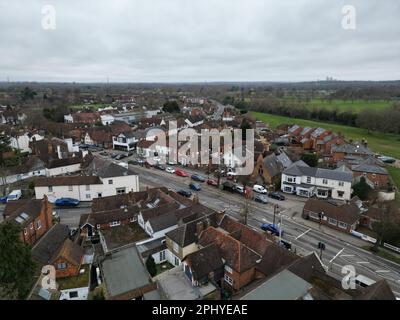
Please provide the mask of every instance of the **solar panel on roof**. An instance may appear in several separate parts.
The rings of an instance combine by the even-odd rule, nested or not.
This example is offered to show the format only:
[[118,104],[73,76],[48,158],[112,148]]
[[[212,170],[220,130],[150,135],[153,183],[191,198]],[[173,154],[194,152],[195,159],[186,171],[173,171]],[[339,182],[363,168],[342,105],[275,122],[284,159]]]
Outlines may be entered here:
[[14,219],[16,220],[16,221],[21,224],[22,223],[25,221],[20,217],[18,217]]

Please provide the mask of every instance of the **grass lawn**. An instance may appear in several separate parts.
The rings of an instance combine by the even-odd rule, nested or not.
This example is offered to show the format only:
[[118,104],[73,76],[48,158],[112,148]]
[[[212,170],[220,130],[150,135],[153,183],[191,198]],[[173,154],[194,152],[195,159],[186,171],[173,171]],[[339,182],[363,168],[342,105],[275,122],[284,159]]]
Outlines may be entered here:
[[57,283],[59,286],[59,290],[63,290],[76,288],[85,287],[89,286],[90,266],[91,265],[84,265],[80,268],[85,270],[85,272],[74,277],[69,277],[65,278],[57,279]]
[[69,106],[69,108],[78,110],[86,108],[92,108],[97,109],[106,107],[110,105],[111,104],[83,104],[81,105],[77,105]]
[[358,113],[365,109],[384,109],[390,107],[394,102],[380,100],[368,101],[363,100],[345,101],[337,99],[330,101],[331,102],[318,98],[314,98],[309,102],[305,104],[311,109],[319,109],[324,108],[330,110],[338,109],[340,112],[349,111],[353,112]]
[[335,132],[340,132],[345,135],[346,138],[360,141],[363,139],[367,140],[370,147],[374,152],[394,157],[400,160],[400,135],[393,134],[373,133],[368,133],[364,129],[353,127],[316,121],[299,119],[275,115],[265,114],[267,113],[252,112],[252,115],[257,119],[268,123],[272,129],[281,124],[297,124],[301,126],[320,127],[327,129],[331,129]]
[[156,267],[157,275],[168,270],[172,269],[174,266],[170,263],[167,261],[165,262],[160,264],[156,264]]
[[393,166],[388,166],[387,169],[393,182],[396,186],[398,191],[396,197],[399,202],[400,200],[400,168],[392,167]]

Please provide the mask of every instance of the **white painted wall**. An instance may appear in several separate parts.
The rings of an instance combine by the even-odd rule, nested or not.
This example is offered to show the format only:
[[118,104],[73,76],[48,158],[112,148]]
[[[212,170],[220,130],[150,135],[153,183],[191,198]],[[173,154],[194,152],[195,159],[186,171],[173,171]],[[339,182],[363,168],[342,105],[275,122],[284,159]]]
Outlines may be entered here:
[[52,168],[48,169],[47,167],[46,170],[46,176],[50,177],[54,176],[63,175],[70,173],[79,172],[81,169],[81,165],[79,162],[78,164],[74,164],[67,166]]

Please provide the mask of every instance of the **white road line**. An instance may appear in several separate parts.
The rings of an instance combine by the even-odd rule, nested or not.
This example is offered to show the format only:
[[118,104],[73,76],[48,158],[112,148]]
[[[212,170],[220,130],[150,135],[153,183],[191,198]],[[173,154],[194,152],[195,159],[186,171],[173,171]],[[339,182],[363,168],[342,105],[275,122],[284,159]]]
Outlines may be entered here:
[[310,231],[312,230],[310,229],[308,229],[308,230],[304,232],[295,238],[297,240],[298,239],[309,232]]
[[331,263],[342,253],[345,248],[343,248],[328,262]]
[[362,261],[361,262],[357,262],[357,264],[368,264],[371,262]]
[[343,254],[345,255],[340,255],[340,257],[353,257],[356,255],[350,254]]
[[374,272],[378,273],[389,273],[392,271],[388,270],[378,270]]

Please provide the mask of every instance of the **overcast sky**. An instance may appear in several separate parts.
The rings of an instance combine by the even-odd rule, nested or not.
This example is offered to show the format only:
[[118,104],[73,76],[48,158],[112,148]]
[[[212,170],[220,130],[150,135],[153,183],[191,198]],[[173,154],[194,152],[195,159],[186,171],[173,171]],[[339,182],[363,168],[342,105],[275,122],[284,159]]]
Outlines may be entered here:
[[[11,81],[48,81],[105,82],[107,78],[112,82],[251,81],[298,81],[324,79],[327,75],[342,80],[389,80],[400,79],[400,0],[186,0],[28,0],[0,0],[0,81],[5,81],[8,76]],[[356,8],[356,30],[346,30],[342,28],[342,7],[349,4]],[[56,12],[56,28],[48,30],[42,29],[42,20],[45,16],[41,12],[43,5],[53,5]]]

